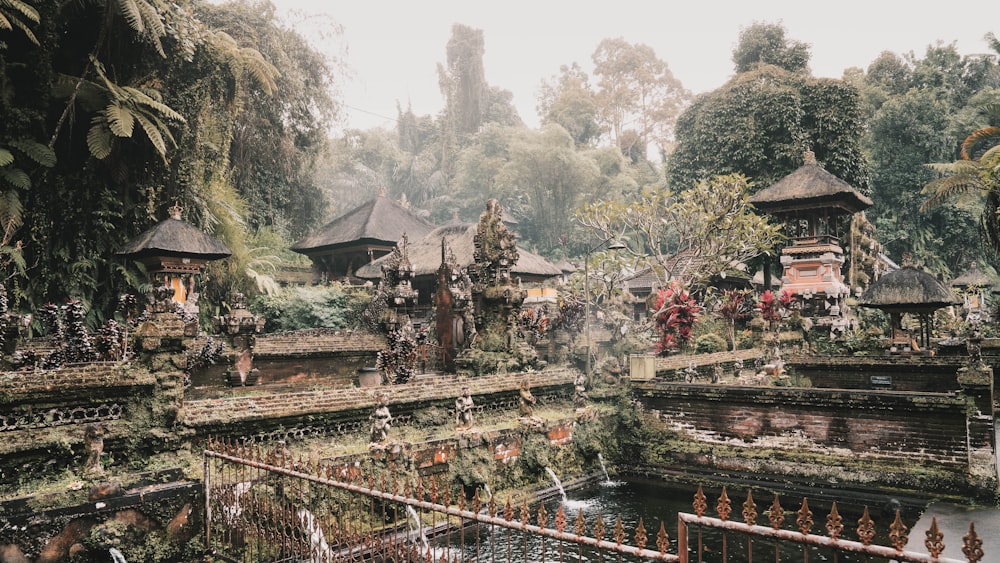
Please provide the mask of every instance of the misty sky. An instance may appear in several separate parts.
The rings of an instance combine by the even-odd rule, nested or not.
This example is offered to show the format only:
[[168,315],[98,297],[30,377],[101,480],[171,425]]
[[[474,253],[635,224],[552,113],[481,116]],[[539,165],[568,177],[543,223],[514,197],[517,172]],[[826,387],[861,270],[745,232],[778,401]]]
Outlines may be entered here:
[[[540,82],[557,74],[561,65],[577,62],[589,74],[592,70],[591,55],[602,38],[621,37],[631,43],[649,44],[686,88],[697,94],[718,87],[732,75],[731,54],[741,28],[758,21],[783,23],[788,37],[811,44],[811,68],[815,76],[839,78],[847,67],[865,67],[885,49],[901,54],[912,51],[921,57],[930,43],[954,43],[962,54],[989,53],[983,37],[988,31],[1000,35],[1000,28],[994,28],[1000,9],[994,0],[974,0],[956,4],[939,3],[933,10],[920,7],[917,3],[881,0],[825,2],[778,0],[752,1],[691,1],[573,2],[549,0],[505,0],[501,1],[449,0],[273,0],[287,20],[316,42],[321,51],[345,58],[351,73],[341,85],[347,127],[393,126],[397,100],[405,110],[409,103],[417,114],[438,114],[444,103],[437,84],[436,64],[445,60],[445,49],[453,22],[484,30],[486,80],[491,84],[511,91],[522,119],[530,126],[537,127],[536,100]],[[318,32],[329,29],[331,19],[343,27],[340,38]],[[836,11],[822,11],[818,6],[836,7]]]

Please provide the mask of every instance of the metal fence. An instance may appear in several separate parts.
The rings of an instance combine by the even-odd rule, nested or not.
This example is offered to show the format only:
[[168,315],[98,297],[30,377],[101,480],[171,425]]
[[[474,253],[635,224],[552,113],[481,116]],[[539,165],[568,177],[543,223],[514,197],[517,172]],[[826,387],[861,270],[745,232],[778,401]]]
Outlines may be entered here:
[[[758,509],[750,493],[743,505],[743,523],[729,520],[733,508],[724,488],[716,506],[718,517],[705,516],[707,501],[700,487],[693,503],[694,514],[678,514],[677,554],[667,553],[672,543],[663,521],[650,527],[657,532],[647,531],[642,519],[628,532],[619,515],[612,524],[599,515],[589,523],[581,512],[574,517],[559,506],[551,516],[543,503],[531,508],[525,500],[516,505],[508,498],[502,506],[491,496],[483,503],[478,488],[468,499],[465,491],[428,479],[406,477],[390,469],[394,462],[389,451],[387,468],[379,474],[362,475],[361,466],[292,458],[285,450],[211,440],[204,451],[205,537],[207,551],[219,559],[244,562],[285,561],[328,563],[343,561],[514,561],[543,563],[547,561],[699,561],[808,560],[816,547],[825,548],[836,562],[840,554],[860,554],[867,559],[913,562],[954,562],[940,557],[944,546],[935,525],[925,534],[929,555],[904,550],[909,538],[898,514],[888,534],[893,547],[871,545],[876,532],[866,510],[856,529],[858,541],[845,540],[843,522],[834,504],[825,522],[829,536],[812,535],[813,517],[805,499],[797,513],[797,531],[782,529],[785,513],[777,497],[767,510],[770,526],[757,525]],[[982,544],[971,525],[963,547],[969,563],[983,560]]]

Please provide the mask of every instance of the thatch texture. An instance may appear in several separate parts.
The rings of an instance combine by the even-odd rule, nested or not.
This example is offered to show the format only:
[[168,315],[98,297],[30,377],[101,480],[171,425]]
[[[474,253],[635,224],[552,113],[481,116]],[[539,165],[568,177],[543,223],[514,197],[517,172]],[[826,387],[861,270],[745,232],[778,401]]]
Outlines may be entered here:
[[994,291],[998,289],[996,280],[993,279],[980,270],[978,264],[973,263],[970,268],[954,279],[950,281],[948,285],[955,288],[963,288],[976,287],[989,288]]
[[824,169],[820,164],[808,162],[772,185],[751,196],[750,201],[756,208],[766,212],[777,213],[806,209],[829,208],[841,209],[847,213],[856,213],[873,205],[872,200],[859,192],[847,183]]
[[915,312],[928,312],[957,303],[955,296],[945,285],[929,274],[912,267],[904,267],[898,270],[883,275],[862,294],[859,303],[863,306],[890,311]]
[[171,217],[155,225],[124,245],[116,254],[139,258],[154,256],[169,256],[197,258],[207,260],[215,260],[230,256],[231,252],[223,243],[178,218]]
[[[458,265],[464,268],[474,263],[474,237],[477,231],[477,224],[454,224],[435,229],[419,241],[409,243],[407,250],[407,256],[414,269],[414,276],[435,275],[442,262],[441,249],[441,241],[444,240],[454,255]],[[522,248],[518,248],[519,260],[511,269],[512,276],[530,278],[542,278],[559,276],[563,273],[560,269],[543,258]],[[386,260],[384,256],[358,269],[355,275],[363,279],[378,279],[382,277],[381,266]]]
[[392,247],[405,234],[412,240],[419,240],[435,227],[413,213],[409,209],[385,196],[380,195],[372,200],[335,219],[294,244],[290,249],[303,254],[310,254],[318,251],[347,246],[364,241],[376,241]]

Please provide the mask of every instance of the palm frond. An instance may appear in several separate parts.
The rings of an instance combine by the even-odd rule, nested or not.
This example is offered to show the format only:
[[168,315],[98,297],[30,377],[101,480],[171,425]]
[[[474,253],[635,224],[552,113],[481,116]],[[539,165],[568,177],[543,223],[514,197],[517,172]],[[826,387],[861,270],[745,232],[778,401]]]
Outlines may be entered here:
[[2,4],[4,8],[11,8],[32,22],[36,24],[40,23],[40,17],[38,11],[32,6],[20,0],[3,0]]
[[275,80],[280,74],[276,67],[264,59],[263,55],[257,50],[250,48],[241,48],[239,51],[239,59],[243,67],[248,71],[250,75],[264,91],[268,95],[272,95],[277,91],[277,86]]
[[14,162],[14,156],[11,152],[4,148],[0,147],[0,167],[9,165]]
[[933,163],[925,164],[924,166],[941,174],[977,174],[981,167],[978,162],[971,160],[959,160],[948,163]]
[[35,45],[39,47],[40,43],[37,38],[34,34],[32,30],[26,24],[20,20],[16,18],[11,18],[10,23],[22,31],[29,41],[30,41]]
[[[7,190],[0,198],[0,229],[7,233],[11,233],[23,224],[23,205],[16,191],[12,190]],[[4,241],[9,238],[5,236]]]
[[10,145],[19,150],[37,164],[49,168],[55,166],[56,162],[56,156],[54,150],[43,144],[33,140],[27,139],[12,140]]
[[150,4],[144,0],[136,0],[136,4],[146,27],[145,37],[150,41],[161,57],[166,57],[160,38],[167,34],[163,24],[161,14]]
[[155,110],[167,118],[184,123],[186,120],[182,115],[166,105],[150,96],[140,88],[126,86],[121,89],[128,95],[128,99],[134,103],[143,105]]

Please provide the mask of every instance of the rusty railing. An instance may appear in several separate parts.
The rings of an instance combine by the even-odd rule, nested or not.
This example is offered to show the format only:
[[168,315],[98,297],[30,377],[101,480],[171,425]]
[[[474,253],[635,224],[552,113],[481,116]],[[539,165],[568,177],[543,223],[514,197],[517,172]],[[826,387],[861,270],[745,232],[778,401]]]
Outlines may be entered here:
[[[708,503],[701,486],[695,495],[692,513],[678,513],[677,555],[668,553],[672,543],[661,520],[655,539],[649,537],[641,517],[629,535],[620,516],[609,526],[600,514],[589,524],[581,511],[571,520],[559,504],[551,528],[544,503],[532,509],[524,499],[517,507],[509,497],[501,507],[492,496],[484,503],[477,488],[469,501],[465,493],[435,480],[391,475],[391,454],[380,476],[363,475],[360,465],[294,458],[283,449],[263,449],[260,445],[210,440],[204,452],[205,540],[208,553],[227,561],[308,561],[316,563],[347,561],[514,561],[538,563],[567,560],[600,561],[732,562],[826,560],[870,561],[962,563],[942,556],[944,541],[935,519],[925,534],[928,555],[904,549],[910,538],[898,512],[887,533],[891,547],[872,544],[877,532],[866,506],[855,530],[858,541],[846,539],[844,522],[834,502],[826,519],[827,536],[813,534],[813,513],[804,498],[796,514],[794,530],[783,528],[786,514],[777,495],[762,514],[749,491],[742,507],[743,522],[729,520],[734,508],[724,486],[716,505],[717,517],[707,516]],[[983,561],[982,541],[971,524],[961,549],[970,563]],[[756,523],[765,514],[771,526]],[[651,538],[656,549],[646,549]]]
[[[633,533],[634,545],[628,545],[620,516],[613,526],[605,525],[600,514],[589,527],[581,511],[571,522],[560,505],[554,516],[554,527],[549,527],[549,516],[543,503],[533,510],[524,500],[517,509],[509,497],[502,507],[492,498],[483,504],[477,489],[471,500],[432,479],[400,480],[361,475],[358,466],[294,459],[283,451],[211,440],[204,451],[205,546],[213,556],[230,561],[308,561],[319,563],[342,561],[465,561],[562,561],[569,559],[678,562],[678,556],[667,553],[669,538],[661,521],[653,549],[646,549],[648,536],[641,519]],[[424,534],[434,533],[433,544]]]
[[[925,535],[926,554],[904,550],[909,540],[908,529],[902,521],[899,509],[895,510],[895,518],[889,527],[888,537],[892,547],[873,545],[877,529],[866,505],[856,528],[857,541],[848,540],[843,537],[845,529],[843,517],[839,514],[836,502],[832,503],[825,525],[828,536],[812,534],[815,519],[804,497],[795,517],[796,530],[784,529],[785,511],[777,494],[766,511],[770,526],[757,525],[758,507],[749,490],[742,506],[743,523],[729,520],[733,510],[732,502],[723,486],[716,507],[718,517],[704,516],[709,504],[700,485],[693,503],[694,514],[678,513],[678,551],[682,562],[704,561],[706,545],[701,532],[703,528],[721,530],[721,537],[711,551],[723,561],[753,562],[755,553],[760,561],[782,561],[782,543],[798,544],[802,550],[801,561],[808,562],[812,548],[823,548],[832,553],[834,563],[844,554],[858,554],[868,561],[871,557],[900,562],[929,563],[977,563],[983,559],[982,541],[972,523],[964,537],[962,551],[967,560],[940,557],[946,547],[935,517]],[[745,542],[736,549],[730,550],[728,532],[737,533]],[[771,540],[765,548],[768,553],[763,556],[754,545],[755,538]],[[696,526],[697,536],[694,548],[689,551],[690,529]],[[827,560],[817,556],[815,560]]]

